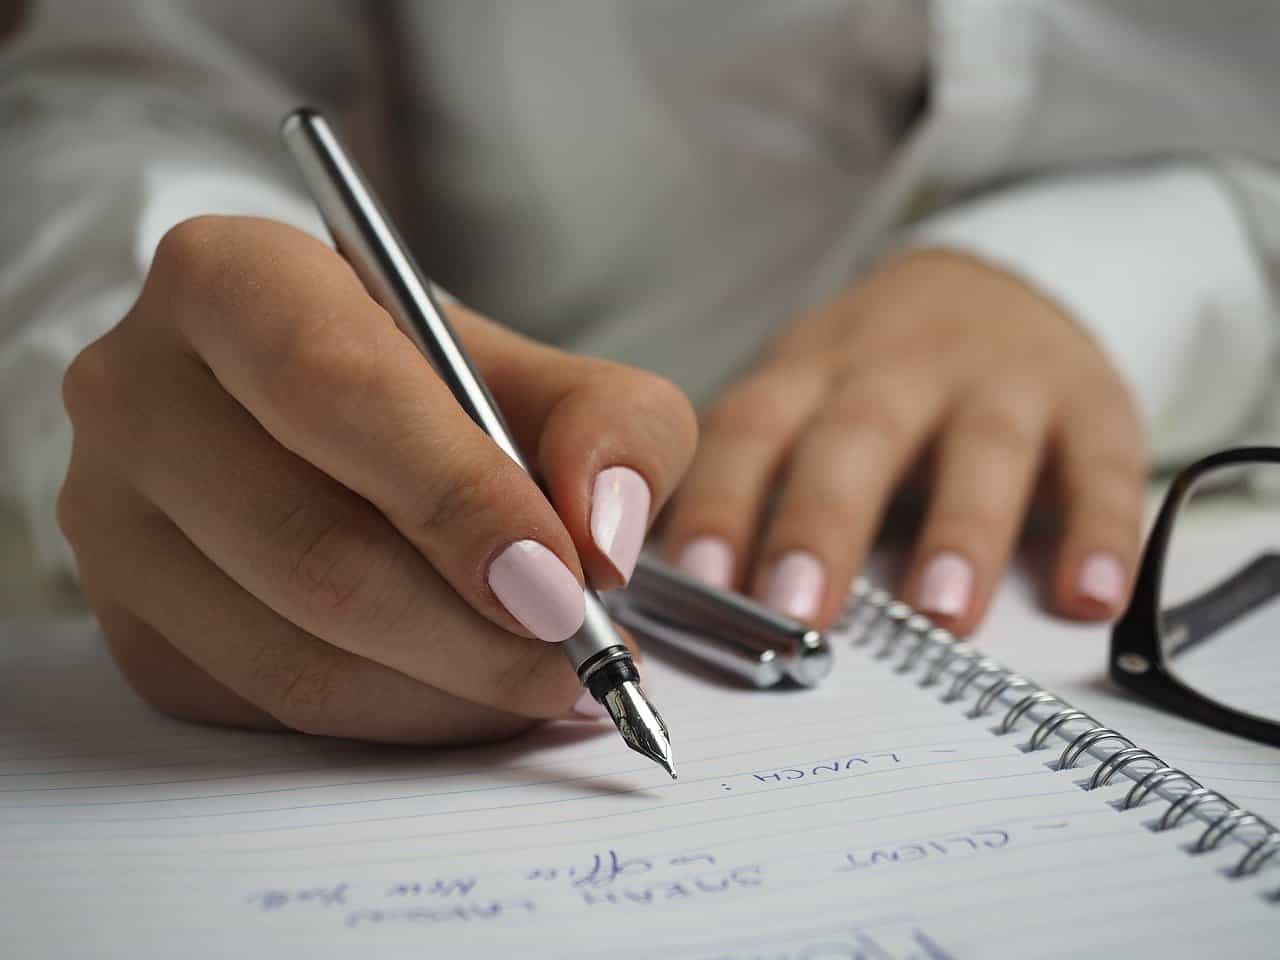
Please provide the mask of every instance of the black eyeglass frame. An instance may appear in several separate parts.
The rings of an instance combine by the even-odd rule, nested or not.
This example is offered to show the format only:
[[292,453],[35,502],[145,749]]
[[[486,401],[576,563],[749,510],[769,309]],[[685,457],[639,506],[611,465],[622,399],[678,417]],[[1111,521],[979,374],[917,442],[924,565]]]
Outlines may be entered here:
[[1183,683],[1168,669],[1161,637],[1160,596],[1168,550],[1175,522],[1188,494],[1202,475],[1223,467],[1263,463],[1280,463],[1280,447],[1254,446],[1235,448],[1212,454],[1180,470],[1172,480],[1145,545],[1130,604],[1112,629],[1109,665],[1111,678],[1117,684],[1152,701],[1166,709],[1211,727],[1271,745],[1280,745],[1280,724],[1219,704]]

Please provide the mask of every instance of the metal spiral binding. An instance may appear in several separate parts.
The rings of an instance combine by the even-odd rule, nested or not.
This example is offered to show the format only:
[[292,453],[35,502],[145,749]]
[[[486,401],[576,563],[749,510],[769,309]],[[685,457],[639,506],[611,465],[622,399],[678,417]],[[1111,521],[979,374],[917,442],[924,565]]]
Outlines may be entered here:
[[971,719],[983,716],[994,702],[1004,690],[1027,686],[1032,686],[1031,682],[1019,676],[1011,675],[992,683],[978,698],[973,708],[968,714]]
[[1099,764],[1090,779],[1087,789],[1091,790],[1106,786],[1114,776],[1122,772],[1125,767],[1144,760],[1155,762],[1157,768],[1166,766],[1162,760],[1144,748],[1138,747],[1130,747],[1113,753]]
[[908,673],[915,669],[916,664],[927,649],[943,649],[954,643],[954,638],[949,631],[939,627],[931,627],[921,636],[916,644],[906,655],[896,669],[900,673]]
[[1053,714],[1040,723],[1032,734],[1028,742],[1028,751],[1035,751],[1041,748],[1052,734],[1059,728],[1070,722],[1077,720],[1086,720],[1093,724],[1095,729],[1099,726],[1094,718],[1082,711],[1068,707]]
[[[960,701],[976,683],[980,691],[967,716],[976,720],[1000,705],[1005,711],[993,730],[996,735],[1010,735],[1026,717],[1036,722],[1025,747],[1028,752],[1044,749],[1055,734],[1066,742],[1055,769],[1070,770],[1088,754],[1101,760],[1082,787],[1088,791],[1105,787],[1122,774],[1135,782],[1116,806],[1122,811],[1141,806],[1153,793],[1167,805],[1152,826],[1153,830],[1172,830],[1192,816],[1207,824],[1189,849],[1194,855],[1216,851],[1228,837],[1236,835],[1246,850],[1230,873],[1238,878],[1255,874],[1267,863],[1280,861],[1280,829],[1180,770],[1165,764],[1160,758],[1030,680],[1004,667],[861,577],[851,588],[849,602],[836,626],[857,647],[872,647],[876,659],[900,658],[893,670],[904,675],[920,671],[919,686],[928,688],[947,679],[951,682],[941,698],[945,702]],[[1104,756],[1095,752],[1100,745],[1115,741],[1119,746]],[[1063,731],[1072,722],[1088,725],[1078,734]],[[1147,772],[1130,772],[1131,767],[1144,763],[1153,765]],[[1170,788],[1185,784],[1185,791],[1171,794]],[[985,687],[978,682],[985,676],[992,677]],[[1280,890],[1268,896],[1280,902]],[[1042,716],[1051,705],[1058,708]],[[1216,817],[1210,810],[1221,807]]]
[[1157,829],[1162,830],[1173,829],[1190,812],[1203,803],[1215,799],[1229,805],[1229,800],[1216,791],[1201,787],[1189,791],[1180,797],[1166,808],[1157,824]]
[[1150,772],[1135,783],[1121,803],[1121,809],[1126,810],[1141,804],[1152,790],[1161,785],[1170,782],[1184,781],[1192,785],[1189,789],[1195,789],[1203,787],[1200,783],[1188,774],[1178,769],[1168,766],[1163,766]]
[[990,658],[981,657],[973,660],[968,668],[956,678],[947,694],[943,698],[943,702],[953,702],[962,698],[967,687],[978,677],[986,673],[996,673],[1002,670],[1001,666]]
[[[894,655],[900,642],[908,638],[919,638],[925,636],[932,625],[928,618],[918,614],[909,612],[908,608],[903,608],[908,610],[906,618],[899,623],[895,623],[892,628],[892,632],[886,632],[880,649],[875,655],[877,659],[888,659]],[[887,614],[891,619],[895,617],[895,611],[891,611]]]
[[911,618],[917,615],[906,604],[895,602],[885,608],[880,634],[881,646],[874,655],[878,659],[886,659],[892,656],[900,638],[906,630]]
[[1193,852],[1199,853],[1210,851],[1216,848],[1220,842],[1236,829],[1250,823],[1267,824],[1261,818],[1239,807],[1235,807],[1213,821],[1201,835],[1193,846]]
[[997,729],[997,734],[1004,735],[1012,731],[1018,721],[1028,710],[1037,705],[1055,702],[1066,706],[1065,702],[1055,695],[1043,690],[1039,689],[1021,699],[1008,710]]
[[1080,734],[1067,745],[1059,759],[1056,768],[1061,770],[1074,768],[1076,761],[1091,747],[1108,740],[1116,740],[1124,743],[1131,747],[1135,746],[1133,742],[1110,727],[1098,726]]

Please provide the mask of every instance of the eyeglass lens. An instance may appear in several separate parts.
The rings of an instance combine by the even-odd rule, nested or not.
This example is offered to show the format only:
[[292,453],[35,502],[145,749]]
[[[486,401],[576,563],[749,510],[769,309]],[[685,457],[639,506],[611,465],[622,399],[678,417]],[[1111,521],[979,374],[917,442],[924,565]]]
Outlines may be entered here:
[[1280,720],[1280,464],[1227,465],[1203,474],[1185,497],[1174,524],[1166,556],[1159,600],[1160,641],[1166,668],[1183,683],[1224,707],[1274,721]]

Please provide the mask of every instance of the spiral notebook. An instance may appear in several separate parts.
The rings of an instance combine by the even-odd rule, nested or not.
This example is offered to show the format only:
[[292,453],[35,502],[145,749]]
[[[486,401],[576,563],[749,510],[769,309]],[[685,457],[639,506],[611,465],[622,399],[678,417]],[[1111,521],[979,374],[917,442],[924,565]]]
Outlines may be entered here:
[[[515,743],[443,753],[195,727],[159,717],[138,703],[115,675],[88,620],[37,620],[0,625],[0,922],[7,957],[455,957],[879,958],[1139,956],[1274,956],[1280,917],[1274,834],[1267,825],[1185,776],[1053,696],[876,593],[863,598],[834,635],[839,660],[831,679],[818,689],[763,693],[717,685],[713,679],[652,662],[648,679],[676,737],[679,783],[623,749],[610,729],[557,723]],[[1280,783],[1280,767],[1267,749],[1245,745],[1215,770]]]

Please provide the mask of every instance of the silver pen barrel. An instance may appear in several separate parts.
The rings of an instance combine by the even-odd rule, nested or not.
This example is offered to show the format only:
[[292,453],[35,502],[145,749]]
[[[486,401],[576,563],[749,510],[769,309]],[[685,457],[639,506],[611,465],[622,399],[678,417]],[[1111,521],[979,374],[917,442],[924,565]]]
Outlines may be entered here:
[[[435,297],[431,282],[422,274],[391,221],[322,115],[305,107],[287,115],[280,133],[340,251],[370,293],[389,313],[397,325],[426,356],[464,410],[509,457],[531,474],[494,400],[475,369]],[[607,709],[629,746],[663,765],[674,777],[665,726],[639,690],[637,673],[630,654],[595,592],[584,587],[586,615],[583,626],[560,646],[582,682]]]
[[[398,326],[426,356],[466,412],[513,461],[531,473],[488,388],[476,372],[434,294],[432,285],[405,251],[403,240],[322,116],[313,111],[299,109],[287,117],[280,132],[338,246],[373,297],[387,310]],[[587,616],[583,628],[560,646],[577,672],[594,657],[623,643],[594,591],[586,589]]]

